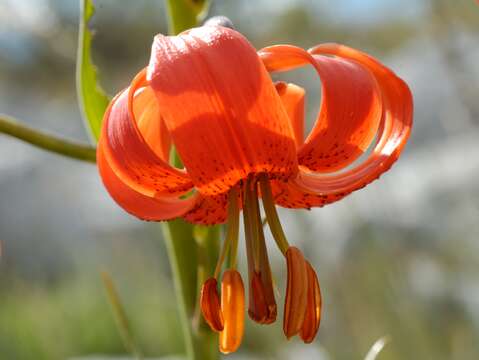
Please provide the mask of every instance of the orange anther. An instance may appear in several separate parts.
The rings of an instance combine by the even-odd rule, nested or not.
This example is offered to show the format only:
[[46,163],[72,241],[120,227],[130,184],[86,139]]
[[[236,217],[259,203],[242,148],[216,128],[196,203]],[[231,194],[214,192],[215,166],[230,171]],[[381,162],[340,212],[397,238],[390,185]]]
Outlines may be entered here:
[[224,326],[223,315],[221,310],[219,297],[217,289],[217,282],[215,278],[209,278],[203,285],[201,290],[200,303],[202,313],[204,318],[212,330],[219,332],[223,330]]
[[244,320],[245,302],[244,285],[240,273],[231,269],[224,272],[221,287],[221,305],[224,321],[224,327],[219,336],[219,348],[222,353],[228,354],[237,350],[241,343],[244,331]]
[[283,331],[288,339],[298,333],[301,329],[304,321],[308,296],[308,279],[306,262],[301,252],[295,247],[289,247],[286,252],[287,268],[287,283],[286,296],[284,308]]
[[306,261],[308,284],[308,290],[306,311],[304,321],[300,333],[301,339],[306,343],[311,343],[314,339],[319,328],[321,317],[321,310],[322,302],[319,282],[315,271],[309,262]]

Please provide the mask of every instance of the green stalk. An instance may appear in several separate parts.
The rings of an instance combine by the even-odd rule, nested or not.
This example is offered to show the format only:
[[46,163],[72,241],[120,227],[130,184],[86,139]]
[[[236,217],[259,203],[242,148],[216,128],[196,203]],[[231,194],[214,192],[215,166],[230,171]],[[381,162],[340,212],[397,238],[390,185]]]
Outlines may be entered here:
[[[171,265],[183,331],[187,356],[188,360],[219,360],[218,343],[218,337],[209,327],[201,326],[199,318],[198,303],[199,288],[204,280],[213,275],[215,262],[210,259],[218,257],[220,227],[210,227],[207,232],[182,220],[175,220],[163,224],[163,231]],[[169,34],[174,35],[198,25],[199,21],[206,12],[209,2],[205,0],[167,0]],[[174,150],[172,154],[176,166],[181,167],[181,161]]]
[[79,160],[95,163],[96,159],[96,149],[88,145],[79,143],[71,140],[60,137],[56,135],[35,129],[21,123],[9,116],[0,114],[0,132],[22,140],[33,145],[48,151]]
[[[187,360],[215,360],[219,359],[218,352],[218,344],[217,335],[208,328],[199,327],[194,325],[195,310],[198,299],[197,282],[198,270],[199,266],[198,259],[198,246],[194,239],[193,226],[180,219],[166,223],[162,223],[162,227],[165,241],[172,270],[173,279],[185,344]],[[206,252],[217,251],[217,242],[211,241],[217,232],[210,230],[207,238],[205,241],[208,245]],[[213,272],[210,267],[210,272]]]
[[[198,302],[199,288],[203,279],[213,275],[214,269],[214,262],[210,261],[213,256],[218,256],[219,250],[219,227],[213,227],[203,234],[204,229],[200,229],[182,220],[174,220],[162,225],[172,271],[174,284],[179,306],[180,319],[182,324],[187,358],[189,360],[218,360],[219,356],[217,335],[207,327],[199,326],[199,319],[197,306]],[[170,34],[173,35],[198,25],[200,19],[207,9],[208,2],[203,0],[167,0],[168,17]],[[181,161],[174,150],[172,156],[176,166],[181,167]],[[199,232],[205,236],[198,236]]]

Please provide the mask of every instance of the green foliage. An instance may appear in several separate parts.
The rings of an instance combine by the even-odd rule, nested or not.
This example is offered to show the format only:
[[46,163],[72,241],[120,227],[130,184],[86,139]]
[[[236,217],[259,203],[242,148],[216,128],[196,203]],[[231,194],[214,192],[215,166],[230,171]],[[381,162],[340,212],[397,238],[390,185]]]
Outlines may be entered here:
[[88,26],[90,20],[94,13],[95,9],[92,0],[80,0],[80,7],[79,32],[77,59],[77,75],[76,79],[77,85],[78,101],[83,114],[84,119],[92,137],[95,141],[98,140],[101,130],[101,125],[104,113],[109,103],[109,98],[99,85],[97,77],[97,71],[92,61],[91,53],[92,33]]
[[207,13],[210,4],[210,0],[168,0],[167,3],[168,8],[169,30],[170,34],[177,34],[183,31],[196,26],[203,20]]

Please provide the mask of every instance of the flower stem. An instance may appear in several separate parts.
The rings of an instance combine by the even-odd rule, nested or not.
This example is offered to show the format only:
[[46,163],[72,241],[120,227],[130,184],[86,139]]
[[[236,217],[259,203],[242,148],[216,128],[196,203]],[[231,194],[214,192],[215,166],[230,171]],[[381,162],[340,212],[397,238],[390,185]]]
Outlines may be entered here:
[[40,148],[65,156],[79,160],[95,163],[96,161],[96,148],[83,144],[32,128],[19,122],[10,116],[0,114],[0,132],[17,138]]
[[[217,335],[210,330],[202,327],[194,326],[195,311],[197,302],[197,284],[198,258],[197,245],[193,233],[193,226],[180,219],[161,224],[172,270],[173,279],[185,344],[186,352],[186,358],[189,360],[215,360],[219,359],[218,350],[218,342]],[[209,236],[214,236],[216,232],[210,229]],[[215,243],[208,240],[208,243]],[[211,251],[210,248],[205,251]]]

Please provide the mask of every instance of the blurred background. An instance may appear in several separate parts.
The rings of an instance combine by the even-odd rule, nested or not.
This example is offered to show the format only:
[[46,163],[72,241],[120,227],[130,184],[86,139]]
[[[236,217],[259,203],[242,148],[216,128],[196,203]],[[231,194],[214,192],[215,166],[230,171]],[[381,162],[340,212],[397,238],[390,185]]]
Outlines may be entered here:
[[[282,0],[226,1],[215,0],[210,13],[227,15],[257,48],[286,42],[307,48],[322,42],[339,42],[367,51],[389,66],[411,86],[415,100],[415,124],[410,141],[400,161],[379,181],[335,204],[311,211],[280,211],[290,242],[302,248],[318,271],[324,298],[323,320],[317,340],[308,347],[296,339],[287,342],[282,334],[281,321],[265,328],[248,321],[245,342],[232,359],[311,359],[334,360],[362,359],[376,339],[388,335],[390,342],[379,356],[379,360],[430,359],[479,359],[479,87],[479,7],[474,0]],[[107,195],[93,165],[50,154],[0,134],[0,240],[3,246],[0,262],[0,359],[64,359],[95,354],[125,354],[98,274],[102,269],[110,272],[120,292],[142,351],[151,358],[183,351],[168,262],[159,224],[140,222],[119,209]],[[0,0],[0,110],[38,127],[87,141],[75,95],[75,60],[79,6],[74,0]],[[110,95],[127,85],[132,76],[148,62],[152,36],[167,31],[163,1],[140,0],[130,1],[98,0],[93,24],[96,30],[93,57],[101,72],[101,82]],[[320,100],[320,85],[312,69],[304,69],[280,77],[300,84],[308,89],[308,117],[310,129]],[[281,288],[284,277],[284,262],[272,245],[273,270]]]

